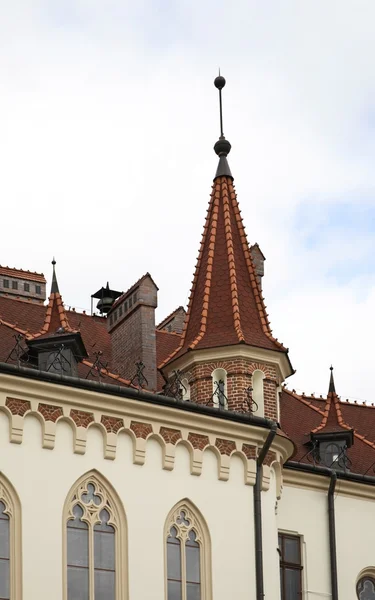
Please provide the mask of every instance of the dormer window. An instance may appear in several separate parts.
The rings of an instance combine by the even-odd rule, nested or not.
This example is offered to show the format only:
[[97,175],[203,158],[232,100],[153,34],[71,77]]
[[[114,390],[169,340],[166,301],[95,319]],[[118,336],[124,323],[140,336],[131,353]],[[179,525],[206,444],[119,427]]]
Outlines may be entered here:
[[343,471],[348,471],[350,466],[350,461],[346,451],[353,445],[353,430],[343,431],[319,433],[313,435],[312,440],[313,444],[315,445],[317,457],[321,465],[334,470]]

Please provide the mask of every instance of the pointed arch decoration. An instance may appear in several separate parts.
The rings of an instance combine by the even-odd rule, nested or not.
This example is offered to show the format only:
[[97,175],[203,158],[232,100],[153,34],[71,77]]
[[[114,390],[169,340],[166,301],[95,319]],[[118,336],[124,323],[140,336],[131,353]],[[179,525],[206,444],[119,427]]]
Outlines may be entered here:
[[165,578],[165,600],[212,600],[211,546],[210,536],[208,528],[204,518],[196,506],[186,498],[176,504],[169,513],[165,523],[164,532]]
[[21,536],[21,505],[17,493],[7,478],[0,472],[0,598],[7,600],[21,600],[22,590],[22,559]]
[[128,590],[127,529],[126,517],[121,500],[112,486],[98,471],[94,470],[81,477],[72,487],[66,499],[63,512],[63,570],[64,600],[95,600],[104,598],[108,600],[128,600]]

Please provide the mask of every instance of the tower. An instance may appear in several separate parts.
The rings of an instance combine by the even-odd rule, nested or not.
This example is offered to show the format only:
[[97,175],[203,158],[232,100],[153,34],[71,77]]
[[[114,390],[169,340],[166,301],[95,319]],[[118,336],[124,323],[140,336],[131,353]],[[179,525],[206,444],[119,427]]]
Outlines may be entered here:
[[223,134],[222,91],[226,82],[219,74],[214,83],[219,92],[220,110],[220,136],[214,147],[219,161],[213,184],[189,301],[188,309],[180,345],[160,366],[164,376],[169,382],[175,378],[182,382],[182,396],[195,402],[215,406],[219,409],[249,412],[278,420],[278,389],[284,379],[293,373],[287,350],[272,334],[258,276],[247,239],[227,158],[232,146]]

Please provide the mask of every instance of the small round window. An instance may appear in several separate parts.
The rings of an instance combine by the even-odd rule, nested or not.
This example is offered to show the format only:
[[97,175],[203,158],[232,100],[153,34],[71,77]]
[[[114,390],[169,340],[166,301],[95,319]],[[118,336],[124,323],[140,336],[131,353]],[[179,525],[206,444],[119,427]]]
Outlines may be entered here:
[[359,600],[375,600],[375,578],[370,576],[364,576],[358,581],[357,586],[357,596]]

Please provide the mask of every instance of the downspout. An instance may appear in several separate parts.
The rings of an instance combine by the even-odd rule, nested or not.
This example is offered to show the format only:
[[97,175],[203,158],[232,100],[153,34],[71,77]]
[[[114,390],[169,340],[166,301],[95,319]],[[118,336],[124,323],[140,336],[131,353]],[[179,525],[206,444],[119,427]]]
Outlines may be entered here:
[[285,466],[291,469],[310,472],[315,472],[316,474],[327,475],[330,477],[330,483],[328,491],[328,517],[329,539],[331,586],[331,594],[332,600],[338,600],[338,588],[337,565],[336,535],[335,518],[335,514],[334,495],[338,478],[341,474],[329,468],[317,466],[301,464],[290,461]]
[[331,569],[331,580],[332,600],[338,600],[338,591],[337,568],[336,534],[335,519],[335,513],[334,496],[337,480],[337,475],[335,471],[331,469],[331,476],[328,494],[328,506],[329,528],[330,565]]
[[257,468],[256,479],[254,487],[254,518],[255,540],[255,557],[256,579],[256,600],[264,600],[264,585],[263,562],[263,551],[262,528],[261,494],[263,464],[269,449],[275,437],[277,430],[277,423],[270,421],[271,428],[265,442],[257,458]]

